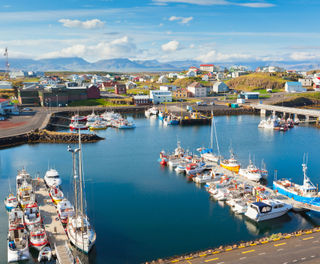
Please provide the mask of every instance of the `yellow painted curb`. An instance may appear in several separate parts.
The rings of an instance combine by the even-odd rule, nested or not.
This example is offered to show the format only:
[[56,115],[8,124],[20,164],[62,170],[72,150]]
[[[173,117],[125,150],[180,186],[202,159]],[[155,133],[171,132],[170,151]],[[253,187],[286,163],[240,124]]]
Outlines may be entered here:
[[250,246],[254,246],[258,244],[254,243],[252,244],[250,244]]
[[199,257],[203,257],[207,255],[208,254],[201,254],[203,255],[199,255]]
[[251,250],[242,252],[240,253],[245,254],[250,253],[256,251],[254,250]]
[[305,232],[305,234],[311,234],[312,232],[313,231],[309,231]]
[[189,257],[185,258],[185,260],[188,260],[194,258],[192,257]]
[[175,260],[170,261],[173,263],[175,263],[181,261],[178,259]]
[[273,239],[273,241],[279,241],[281,239],[279,238],[275,238],[277,239]]
[[279,244],[275,244],[274,246],[276,247],[281,246],[286,244],[288,243],[281,243]]
[[245,246],[238,246],[238,248],[245,248]]
[[229,248],[225,249],[225,251],[231,251],[232,249],[233,248]]
[[263,244],[268,243],[270,242],[268,241],[262,241],[261,243]]
[[220,259],[218,258],[214,258],[212,259],[204,260],[204,262],[208,262]]
[[297,234],[294,236],[301,236],[301,234]]
[[287,239],[291,238],[291,235],[289,235],[284,237]]
[[315,238],[313,237],[306,237],[308,238],[303,238],[303,240],[307,240]]
[[217,254],[221,252],[219,251],[214,251],[216,252],[212,252],[212,254]]

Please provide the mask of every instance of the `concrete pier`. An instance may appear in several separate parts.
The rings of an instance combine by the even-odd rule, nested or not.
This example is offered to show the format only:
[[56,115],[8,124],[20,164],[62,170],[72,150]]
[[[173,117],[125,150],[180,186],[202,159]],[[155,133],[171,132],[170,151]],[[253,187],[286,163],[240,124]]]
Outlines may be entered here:
[[48,191],[46,187],[43,179],[37,179],[34,184],[35,188],[36,199],[40,209],[40,213],[42,218],[45,229],[47,233],[49,242],[53,251],[53,253],[57,258],[60,264],[74,264],[74,259],[69,248],[68,242],[68,238],[60,221],[58,217],[57,211],[55,206],[50,197]]

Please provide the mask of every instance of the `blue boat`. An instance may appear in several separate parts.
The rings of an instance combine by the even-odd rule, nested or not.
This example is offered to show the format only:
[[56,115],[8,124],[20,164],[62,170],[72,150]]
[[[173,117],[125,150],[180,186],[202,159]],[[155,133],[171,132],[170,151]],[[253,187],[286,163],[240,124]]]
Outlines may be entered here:
[[296,184],[291,181],[287,179],[273,181],[273,189],[277,191],[278,193],[286,196],[295,200],[296,201],[312,205],[319,206],[320,206],[320,196],[317,188],[311,181],[307,175],[307,168],[306,164],[302,164],[303,169],[304,177],[303,185]]

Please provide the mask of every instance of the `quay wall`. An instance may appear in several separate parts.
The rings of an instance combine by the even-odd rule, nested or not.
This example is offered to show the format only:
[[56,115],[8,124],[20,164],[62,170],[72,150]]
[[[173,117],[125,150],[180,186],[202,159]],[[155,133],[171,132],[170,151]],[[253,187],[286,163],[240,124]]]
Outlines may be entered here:
[[[78,134],[74,133],[70,133],[56,132],[50,131],[43,129],[45,130],[38,130],[23,134],[19,135],[11,136],[3,138],[0,138],[0,148],[5,148],[9,147],[23,144],[27,143],[31,144],[32,143],[78,143]],[[87,143],[96,142],[100,140],[105,139],[95,134],[82,134],[81,139],[83,143]]]
[[282,233],[272,234],[271,236],[249,241],[241,241],[235,244],[231,245],[222,245],[218,247],[204,250],[191,253],[188,253],[184,255],[174,256],[167,258],[159,259],[145,262],[145,264],[169,264],[183,262],[189,260],[198,258],[202,256],[207,256],[214,255],[225,252],[238,249],[251,248],[258,245],[264,245],[270,242],[294,238],[303,235],[307,235],[320,232],[320,227],[316,227],[314,228],[305,230],[301,230],[290,233]]

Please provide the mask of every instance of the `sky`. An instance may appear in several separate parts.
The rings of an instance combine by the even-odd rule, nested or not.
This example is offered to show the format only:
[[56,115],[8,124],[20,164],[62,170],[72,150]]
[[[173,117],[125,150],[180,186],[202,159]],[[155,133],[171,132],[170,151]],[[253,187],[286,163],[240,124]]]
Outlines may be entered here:
[[36,0],[0,0],[0,50],[8,47],[9,57],[36,59],[66,57],[80,57],[92,62],[105,59],[124,58],[139,60],[150,60],[155,59],[163,62],[179,60],[199,60],[205,63],[247,61],[315,61],[320,59],[320,30],[318,23],[320,8],[320,1],[316,0],[161,0],[58,0],[51,1]]

